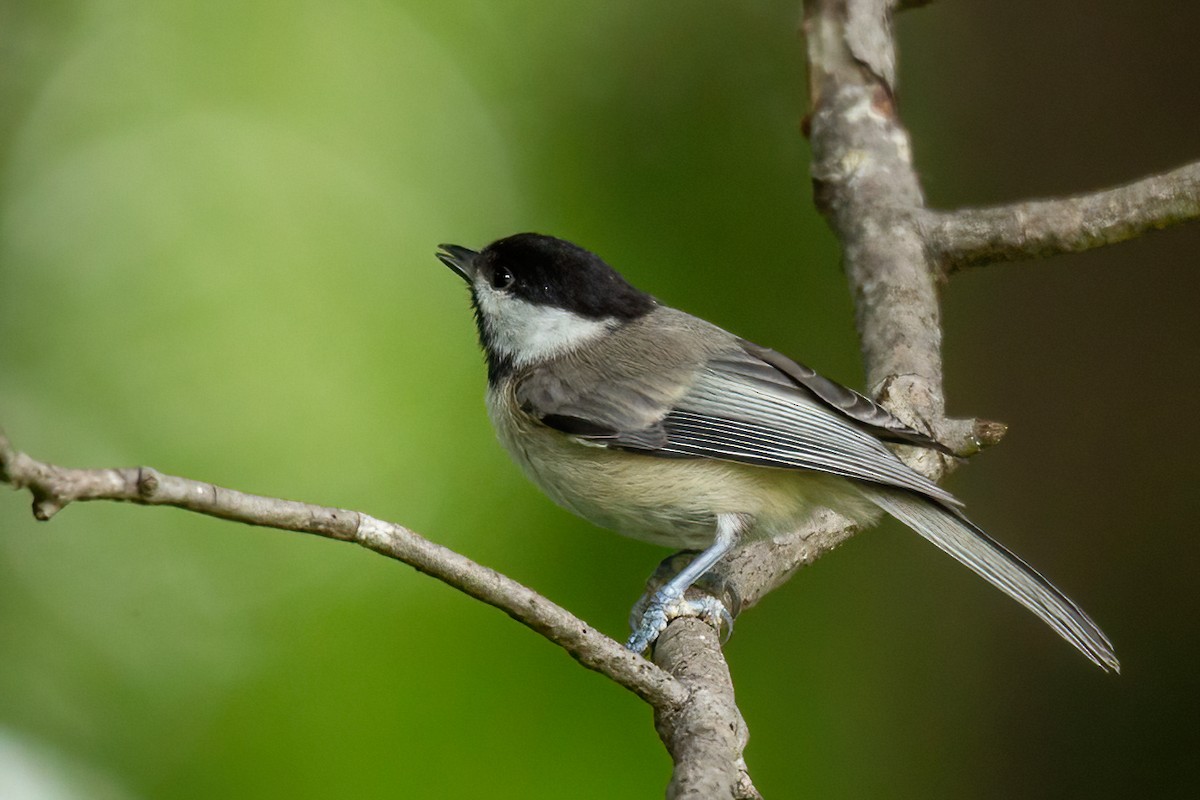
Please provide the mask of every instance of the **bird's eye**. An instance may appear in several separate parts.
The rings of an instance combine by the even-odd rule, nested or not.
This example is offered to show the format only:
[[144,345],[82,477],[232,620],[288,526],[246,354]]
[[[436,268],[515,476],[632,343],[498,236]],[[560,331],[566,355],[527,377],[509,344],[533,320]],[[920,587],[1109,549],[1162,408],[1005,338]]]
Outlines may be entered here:
[[515,279],[511,271],[504,267],[497,267],[493,273],[491,279],[491,285],[498,290],[503,290],[508,288],[514,283]]

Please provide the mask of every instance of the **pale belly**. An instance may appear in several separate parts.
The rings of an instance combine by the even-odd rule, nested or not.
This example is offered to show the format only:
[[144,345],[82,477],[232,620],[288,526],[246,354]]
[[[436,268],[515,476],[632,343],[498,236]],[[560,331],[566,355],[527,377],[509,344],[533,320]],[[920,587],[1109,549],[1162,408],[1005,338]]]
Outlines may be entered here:
[[717,513],[733,513],[751,516],[750,536],[771,536],[793,531],[805,522],[816,507],[830,507],[857,518],[870,507],[844,479],[806,471],[777,469],[699,458],[666,458],[587,445],[516,414],[504,419],[491,401],[488,408],[500,440],[529,478],[558,504],[597,525],[635,538],[677,548],[700,549],[713,541]]

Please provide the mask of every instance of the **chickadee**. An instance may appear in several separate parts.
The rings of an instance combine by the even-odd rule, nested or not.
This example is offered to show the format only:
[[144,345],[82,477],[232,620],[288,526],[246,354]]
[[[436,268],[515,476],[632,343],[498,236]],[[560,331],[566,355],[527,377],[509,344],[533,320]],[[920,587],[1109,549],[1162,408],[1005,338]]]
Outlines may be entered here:
[[826,379],[801,364],[658,301],[634,287],[596,255],[567,241],[527,232],[494,242],[479,252],[455,245],[442,245],[438,258],[468,283],[488,373],[487,408],[500,441],[532,481],[561,506],[602,527],[657,544],[700,551],[685,568],[653,595],[627,646],[639,653],[651,644],[674,615],[714,613],[711,604],[687,601],[683,592],[745,537],[769,537],[796,531],[819,506],[864,523],[886,511],[1022,604],[1103,669],[1120,670],[1109,639],[1069,597],[962,515],[960,500],[898,460],[884,441],[945,449],[864,396]]

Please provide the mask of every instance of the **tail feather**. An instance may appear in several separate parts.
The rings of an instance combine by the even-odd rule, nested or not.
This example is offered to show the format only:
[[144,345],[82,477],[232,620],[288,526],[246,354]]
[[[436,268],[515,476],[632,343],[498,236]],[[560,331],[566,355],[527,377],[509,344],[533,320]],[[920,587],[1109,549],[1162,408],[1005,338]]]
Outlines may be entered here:
[[1030,610],[1102,669],[1119,672],[1120,667],[1109,639],[1081,608],[1029,565],[956,511],[913,493],[871,485],[860,485],[860,489],[867,498]]

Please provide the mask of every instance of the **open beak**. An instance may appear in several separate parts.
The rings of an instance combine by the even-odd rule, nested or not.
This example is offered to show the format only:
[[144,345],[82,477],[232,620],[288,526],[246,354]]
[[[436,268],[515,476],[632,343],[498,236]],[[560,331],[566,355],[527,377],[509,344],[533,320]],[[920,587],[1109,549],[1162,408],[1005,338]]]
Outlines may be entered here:
[[477,252],[461,246],[450,244],[440,244],[439,247],[443,252],[436,253],[437,258],[467,282],[472,283],[476,271],[475,258],[479,256]]

